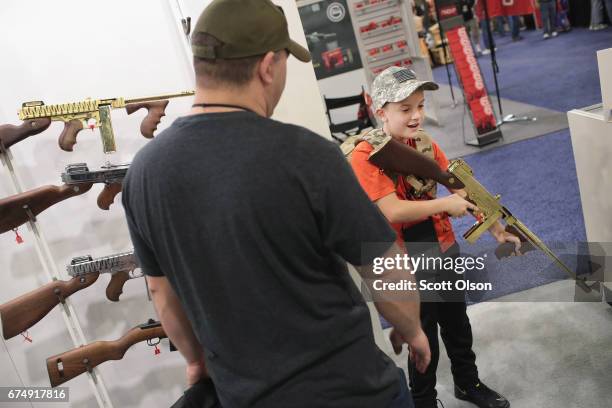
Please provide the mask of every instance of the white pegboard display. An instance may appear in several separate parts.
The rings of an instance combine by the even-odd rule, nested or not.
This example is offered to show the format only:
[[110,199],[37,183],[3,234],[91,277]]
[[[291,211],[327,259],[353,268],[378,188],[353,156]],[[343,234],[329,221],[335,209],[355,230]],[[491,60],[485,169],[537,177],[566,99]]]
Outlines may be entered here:
[[[388,67],[393,66],[407,67],[415,71],[420,79],[434,80],[428,60],[420,54],[418,35],[415,26],[413,13],[408,2],[397,0],[347,0],[367,81],[370,85],[376,75]],[[438,123],[438,107],[433,95],[429,95],[427,99],[427,115]]]

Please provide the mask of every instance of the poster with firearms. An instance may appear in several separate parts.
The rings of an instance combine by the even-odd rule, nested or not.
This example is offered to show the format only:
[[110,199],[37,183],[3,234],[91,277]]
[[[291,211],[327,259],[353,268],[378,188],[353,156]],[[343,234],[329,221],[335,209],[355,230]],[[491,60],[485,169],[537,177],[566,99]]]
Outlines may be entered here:
[[307,41],[308,47],[311,53],[316,76],[318,80],[361,68],[362,65],[350,17],[345,0],[324,0],[299,7],[299,11]]

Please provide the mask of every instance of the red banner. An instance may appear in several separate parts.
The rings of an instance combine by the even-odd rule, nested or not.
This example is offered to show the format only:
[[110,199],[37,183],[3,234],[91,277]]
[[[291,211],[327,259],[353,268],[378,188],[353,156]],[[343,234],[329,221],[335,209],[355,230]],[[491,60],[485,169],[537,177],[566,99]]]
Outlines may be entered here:
[[[534,13],[533,0],[487,0],[488,14],[490,18],[501,16],[525,15]],[[477,2],[475,10],[479,19],[484,19],[484,12],[482,4],[484,0],[481,0]]]
[[497,125],[495,116],[478,63],[475,56],[470,39],[464,26],[460,26],[446,32],[457,75],[461,83],[466,101],[472,114],[472,119],[478,135],[482,135],[489,132],[496,130]]

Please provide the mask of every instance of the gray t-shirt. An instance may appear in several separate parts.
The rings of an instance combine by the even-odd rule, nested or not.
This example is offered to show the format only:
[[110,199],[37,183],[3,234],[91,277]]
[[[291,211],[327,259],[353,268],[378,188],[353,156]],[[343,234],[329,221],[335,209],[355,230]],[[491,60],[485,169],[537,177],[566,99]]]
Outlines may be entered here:
[[362,259],[361,242],[393,242],[396,236],[386,220],[362,190],[338,147],[308,130],[242,111],[194,115],[179,119],[137,153],[125,178],[122,198],[134,247],[145,275],[166,276],[176,292],[205,351],[207,365],[224,407],[335,407],[386,407],[398,392],[398,372],[392,361],[375,345],[367,306],[349,275],[345,261],[359,265],[372,259]]

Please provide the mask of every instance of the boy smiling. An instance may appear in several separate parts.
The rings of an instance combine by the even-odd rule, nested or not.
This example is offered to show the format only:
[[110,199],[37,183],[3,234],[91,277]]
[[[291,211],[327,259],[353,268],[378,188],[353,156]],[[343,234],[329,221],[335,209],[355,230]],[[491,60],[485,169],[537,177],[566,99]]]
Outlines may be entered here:
[[[450,257],[459,257],[459,248],[448,216],[463,216],[476,207],[462,198],[466,194],[460,190],[453,190],[451,195],[443,198],[437,198],[436,193],[437,182],[414,175],[387,174],[368,160],[375,149],[371,143],[376,138],[393,138],[414,148],[437,162],[445,172],[449,162],[441,148],[422,129],[424,118],[424,90],[437,90],[439,85],[429,81],[419,81],[412,70],[398,67],[390,67],[377,76],[372,85],[373,107],[383,126],[366,135],[363,141],[357,145],[351,155],[350,161],[359,182],[370,198],[379,208],[397,232],[398,240],[404,242],[409,254],[417,255],[425,251],[429,256]],[[445,293],[436,298],[436,302],[421,302],[421,323],[429,341],[432,355],[431,362],[425,373],[418,373],[409,357],[408,364],[411,388],[416,408],[436,408],[436,370],[439,357],[438,334],[438,324],[450,359],[455,388],[455,397],[471,402],[482,408],[506,408],[511,405],[504,397],[489,388],[479,380],[472,344],[472,333],[469,319],[466,313],[465,291],[451,291],[452,301],[442,301],[450,295]],[[460,275],[452,271],[430,270],[415,274],[418,280],[457,280]],[[489,229],[498,242],[513,242],[518,250],[521,241],[515,236],[506,232],[499,222]],[[401,344],[402,340],[396,333],[392,332],[393,345]],[[422,294],[422,300],[432,299],[431,293]]]

